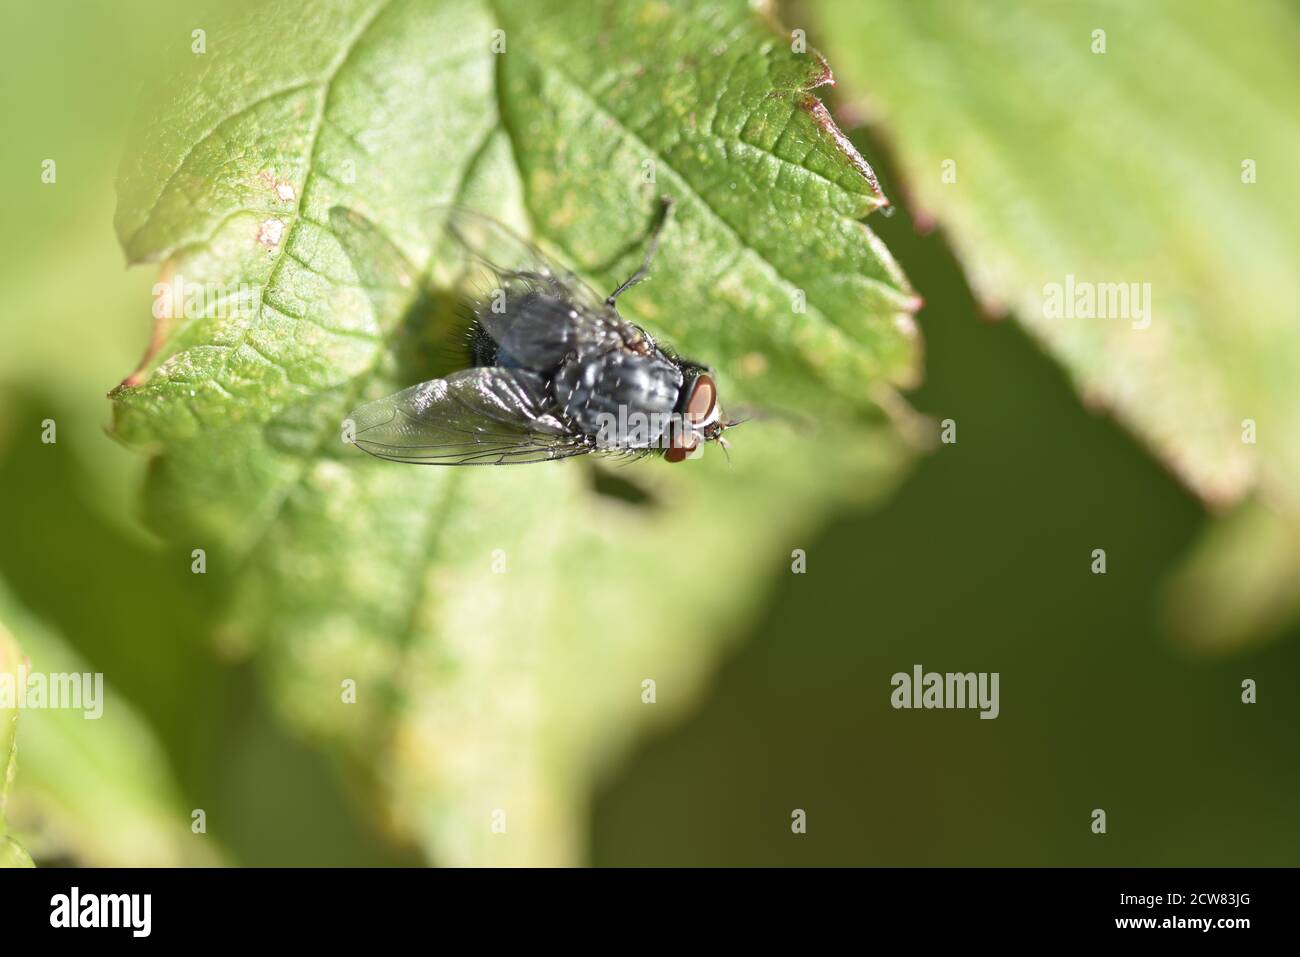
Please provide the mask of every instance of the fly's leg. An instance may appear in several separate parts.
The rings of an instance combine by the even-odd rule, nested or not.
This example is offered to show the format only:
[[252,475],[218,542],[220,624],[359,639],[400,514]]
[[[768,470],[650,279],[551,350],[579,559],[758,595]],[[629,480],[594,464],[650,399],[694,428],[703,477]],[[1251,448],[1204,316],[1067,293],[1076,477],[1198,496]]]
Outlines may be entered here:
[[644,280],[649,274],[649,266],[657,250],[662,233],[670,218],[674,203],[673,197],[663,196],[661,200],[661,208],[657,222],[652,228],[644,258],[638,270],[607,297],[606,304],[611,307],[615,305],[616,300],[621,294],[634,285]]

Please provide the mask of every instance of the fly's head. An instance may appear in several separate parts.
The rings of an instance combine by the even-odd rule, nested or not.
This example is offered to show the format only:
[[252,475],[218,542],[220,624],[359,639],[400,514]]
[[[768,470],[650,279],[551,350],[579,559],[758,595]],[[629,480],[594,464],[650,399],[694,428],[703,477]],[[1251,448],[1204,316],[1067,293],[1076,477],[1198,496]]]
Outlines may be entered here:
[[715,379],[709,368],[690,363],[682,363],[683,381],[676,412],[678,418],[670,432],[664,456],[668,462],[676,463],[701,455],[705,442],[717,442],[724,450],[729,447],[722,433],[738,423],[724,420]]

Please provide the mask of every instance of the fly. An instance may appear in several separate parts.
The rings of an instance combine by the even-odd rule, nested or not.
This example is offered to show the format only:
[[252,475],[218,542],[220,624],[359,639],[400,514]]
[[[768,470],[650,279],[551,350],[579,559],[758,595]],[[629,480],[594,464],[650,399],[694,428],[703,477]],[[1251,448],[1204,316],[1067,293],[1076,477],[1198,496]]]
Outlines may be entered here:
[[[478,276],[469,298],[471,367],[422,383],[362,406],[350,414],[352,442],[375,457],[406,463],[444,465],[496,465],[547,461],[588,454],[661,455],[671,463],[701,454],[705,443],[715,441],[726,448],[723,432],[736,423],[723,419],[714,371],[661,345],[645,330],[618,314],[617,298],[646,277],[672,210],[672,199],[665,197],[639,269],[604,299],[587,284],[492,218],[461,206],[447,209],[446,236]],[[355,227],[362,217],[338,208],[332,214],[336,227]]]

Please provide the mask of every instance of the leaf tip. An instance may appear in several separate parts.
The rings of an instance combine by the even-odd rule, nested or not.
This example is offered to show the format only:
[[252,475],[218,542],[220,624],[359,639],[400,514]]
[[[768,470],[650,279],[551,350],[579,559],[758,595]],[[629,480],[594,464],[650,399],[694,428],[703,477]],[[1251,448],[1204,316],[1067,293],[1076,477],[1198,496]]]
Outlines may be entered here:
[[817,125],[829,138],[835,149],[840,152],[866,181],[873,195],[867,199],[868,207],[863,215],[888,206],[890,202],[881,189],[874,170],[834,120],[824,103],[816,96],[810,92],[805,92],[797,101],[799,108],[810,114]]
[[834,88],[837,84],[828,60],[819,52],[814,50],[809,53],[814,59],[815,69],[804,89],[810,91],[826,86]]

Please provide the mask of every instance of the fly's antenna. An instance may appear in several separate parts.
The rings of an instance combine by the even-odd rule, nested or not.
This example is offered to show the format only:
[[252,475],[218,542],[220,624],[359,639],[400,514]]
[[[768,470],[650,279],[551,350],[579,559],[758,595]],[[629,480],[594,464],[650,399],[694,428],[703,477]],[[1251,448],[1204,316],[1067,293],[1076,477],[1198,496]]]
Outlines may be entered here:
[[646,252],[639,269],[605,299],[606,305],[613,307],[618,297],[629,288],[647,278],[649,274],[649,267],[656,253],[663,232],[670,218],[675,200],[671,197],[666,195],[661,198],[661,210],[657,221],[650,235]]

